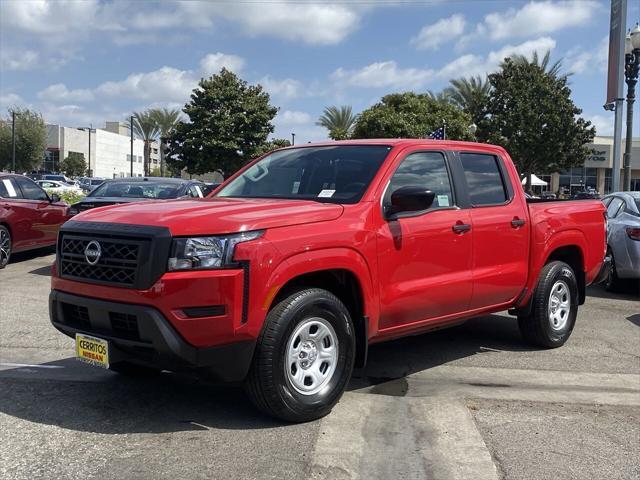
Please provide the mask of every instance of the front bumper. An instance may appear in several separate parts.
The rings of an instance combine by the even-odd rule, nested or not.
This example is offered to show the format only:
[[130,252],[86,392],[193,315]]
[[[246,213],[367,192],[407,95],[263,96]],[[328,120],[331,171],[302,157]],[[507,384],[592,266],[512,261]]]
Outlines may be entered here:
[[175,371],[196,369],[204,372],[218,380],[229,382],[238,382],[245,378],[251,363],[256,342],[252,339],[211,347],[196,347],[186,342],[161,312],[153,307],[144,305],[135,305],[95,299],[53,290],[49,298],[50,318],[53,326],[66,335],[74,337],[76,333],[85,333],[110,341],[110,363],[127,362]]

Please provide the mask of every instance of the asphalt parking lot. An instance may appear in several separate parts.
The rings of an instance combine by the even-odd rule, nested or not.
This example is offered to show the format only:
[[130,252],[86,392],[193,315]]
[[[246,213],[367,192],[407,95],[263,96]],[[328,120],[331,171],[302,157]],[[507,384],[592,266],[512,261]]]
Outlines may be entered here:
[[632,294],[614,295],[592,287],[571,339],[564,347],[554,350],[534,350],[521,343],[515,320],[504,313],[472,320],[458,327],[371,347],[368,368],[356,373],[348,390],[332,414],[319,421],[301,425],[288,425],[268,419],[254,410],[238,388],[210,385],[193,378],[167,373],[144,379],[131,379],[79,363],[73,359],[73,342],[49,325],[47,307],[51,254],[41,252],[19,255],[0,275],[0,479],[55,478],[197,479],[208,478],[439,479],[640,479],[640,298]]

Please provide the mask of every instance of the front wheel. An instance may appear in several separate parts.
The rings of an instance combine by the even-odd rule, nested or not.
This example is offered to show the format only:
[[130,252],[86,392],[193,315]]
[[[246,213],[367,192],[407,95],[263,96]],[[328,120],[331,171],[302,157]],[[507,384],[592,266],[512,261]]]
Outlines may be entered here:
[[532,308],[529,315],[518,317],[519,328],[524,339],[529,343],[536,346],[547,348],[555,348],[563,345],[570,336],[575,324],[578,308],[578,286],[575,274],[569,265],[560,261],[554,261],[544,266],[532,299]]
[[253,363],[245,384],[245,389],[252,402],[262,411],[277,418],[294,422],[311,421],[326,415],[339,400],[350,378],[353,369],[355,354],[355,341],[353,324],[348,310],[340,300],[328,291],[317,288],[308,288],[296,292],[279,302],[267,315],[265,327],[256,347]]

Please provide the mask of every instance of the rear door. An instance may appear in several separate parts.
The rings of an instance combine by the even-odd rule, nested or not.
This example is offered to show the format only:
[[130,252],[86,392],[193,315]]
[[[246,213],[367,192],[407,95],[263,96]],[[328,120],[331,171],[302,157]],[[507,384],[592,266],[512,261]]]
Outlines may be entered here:
[[32,204],[29,200],[24,199],[22,191],[17,182],[17,177],[5,177],[0,180],[0,206],[2,209],[1,216],[8,224],[12,234],[13,250],[18,251],[30,248],[36,243],[36,238],[32,226],[35,219],[35,211]]
[[484,153],[460,152],[459,156],[471,205],[471,216],[473,232],[473,293],[471,301],[471,309],[487,307],[507,302],[517,297],[525,286],[527,280],[529,253],[529,230],[527,210],[524,195],[517,195],[514,189],[522,187],[518,185],[512,185],[507,168],[502,158],[498,156]]

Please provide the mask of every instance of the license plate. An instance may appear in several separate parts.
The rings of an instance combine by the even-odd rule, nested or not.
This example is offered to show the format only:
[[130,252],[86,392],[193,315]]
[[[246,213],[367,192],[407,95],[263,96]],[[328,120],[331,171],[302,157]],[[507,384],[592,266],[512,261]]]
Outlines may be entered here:
[[76,344],[76,355],[77,359],[95,366],[109,369],[109,361],[108,342],[105,340],[82,334],[76,334],[75,338]]

